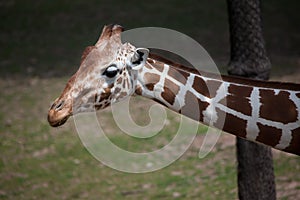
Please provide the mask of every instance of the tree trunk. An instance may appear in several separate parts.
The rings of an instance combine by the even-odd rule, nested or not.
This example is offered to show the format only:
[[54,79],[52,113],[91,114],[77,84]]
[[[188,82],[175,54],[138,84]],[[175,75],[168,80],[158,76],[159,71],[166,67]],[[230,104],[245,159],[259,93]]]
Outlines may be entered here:
[[[231,58],[228,70],[228,74],[235,75],[256,79],[267,80],[269,77],[271,66],[270,62],[266,54],[265,45],[262,33],[261,13],[260,0],[227,0],[228,8],[230,31],[231,53]],[[276,195],[274,178],[272,154],[271,149],[268,147],[241,139],[237,137],[237,149],[238,171],[238,193],[239,199],[255,200],[262,199],[276,199]]]

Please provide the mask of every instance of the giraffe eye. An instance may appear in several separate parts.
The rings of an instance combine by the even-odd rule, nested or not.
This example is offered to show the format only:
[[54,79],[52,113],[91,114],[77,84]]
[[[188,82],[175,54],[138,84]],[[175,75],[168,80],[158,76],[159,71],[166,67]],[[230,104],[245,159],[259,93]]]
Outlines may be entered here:
[[105,72],[104,70],[103,75],[107,76],[108,78],[112,78],[116,76],[119,70],[116,65],[112,64],[114,65],[111,65],[105,69]]

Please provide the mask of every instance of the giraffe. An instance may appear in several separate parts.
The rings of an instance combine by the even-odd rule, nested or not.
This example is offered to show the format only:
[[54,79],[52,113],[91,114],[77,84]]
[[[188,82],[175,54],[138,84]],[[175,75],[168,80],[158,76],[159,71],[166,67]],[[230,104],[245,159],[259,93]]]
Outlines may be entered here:
[[95,45],[87,47],[83,53],[78,71],[70,78],[61,94],[54,102],[48,112],[48,121],[51,126],[55,127],[63,125],[69,117],[78,113],[102,109],[131,95],[140,95],[154,100],[176,112],[207,125],[213,126],[224,131],[242,138],[267,145],[280,150],[294,154],[300,155],[300,84],[259,81],[222,75],[220,80],[218,76],[206,72],[202,72],[183,66],[151,53],[145,48],[137,48],[129,43],[121,43],[121,37],[122,27],[118,25],[109,25],[104,27],[99,39]]

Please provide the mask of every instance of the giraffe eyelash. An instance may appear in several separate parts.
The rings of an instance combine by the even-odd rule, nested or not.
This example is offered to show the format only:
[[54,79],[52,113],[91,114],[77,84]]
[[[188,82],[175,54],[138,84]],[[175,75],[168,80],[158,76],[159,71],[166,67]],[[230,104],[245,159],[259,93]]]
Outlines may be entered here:
[[116,76],[119,71],[119,70],[115,64],[111,64],[113,65],[108,66],[105,70],[102,75],[104,75],[108,77],[108,78],[112,78]]

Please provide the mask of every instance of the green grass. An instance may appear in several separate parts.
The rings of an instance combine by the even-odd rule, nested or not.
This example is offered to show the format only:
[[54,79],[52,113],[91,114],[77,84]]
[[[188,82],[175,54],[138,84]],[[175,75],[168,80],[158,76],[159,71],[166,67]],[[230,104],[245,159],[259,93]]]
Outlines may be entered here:
[[[62,88],[66,80],[65,78],[54,79],[25,79],[18,81],[0,82],[1,90],[5,91],[0,101],[1,108],[0,123],[0,149],[1,153],[0,166],[0,199],[81,199],[85,198],[92,199],[98,199],[102,197],[106,199],[169,199],[175,197],[179,199],[233,199],[237,198],[235,148],[231,145],[222,147],[222,140],[218,143],[213,152],[203,159],[198,158],[199,145],[193,145],[181,158],[171,165],[159,171],[142,174],[133,174],[120,172],[103,165],[87,152],[76,133],[72,118],[63,128],[50,128],[46,120],[47,107],[53,98]],[[178,122],[175,114],[169,111],[170,125],[166,127],[164,132],[152,138],[142,140],[134,139],[118,132],[117,127],[113,125],[110,110],[99,111],[104,122],[111,122],[106,126],[110,128],[109,137],[116,144],[122,148],[138,152],[147,151],[152,148],[158,148],[173,137],[174,127]],[[299,192],[300,181],[299,170],[300,166],[299,157],[289,156],[283,153],[275,153],[275,169],[278,191],[283,199],[294,199]],[[294,188],[284,188],[292,182],[296,182]],[[134,111],[136,116],[142,115],[142,111]],[[200,127],[199,136],[206,128]],[[134,104],[138,106],[141,100],[137,99]],[[3,90],[10,86],[11,90]]]

